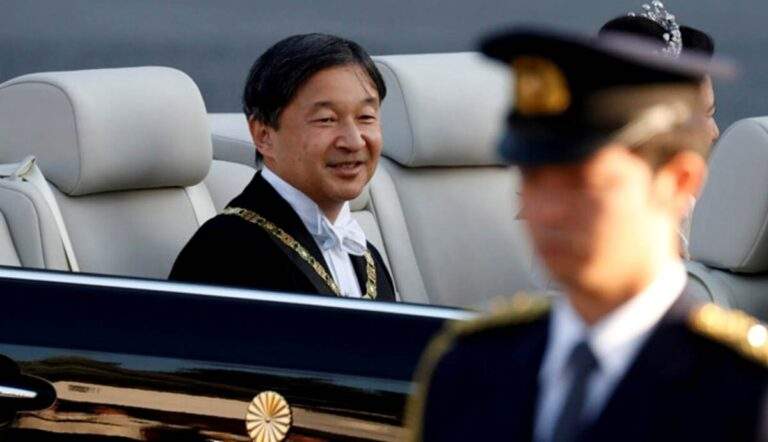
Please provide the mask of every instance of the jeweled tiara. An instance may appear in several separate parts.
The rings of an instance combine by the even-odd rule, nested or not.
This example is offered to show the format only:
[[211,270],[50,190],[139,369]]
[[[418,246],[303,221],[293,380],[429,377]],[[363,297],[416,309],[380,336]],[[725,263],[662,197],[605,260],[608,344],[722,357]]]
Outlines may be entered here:
[[[660,51],[671,58],[678,58],[682,50],[682,37],[680,27],[676,21],[675,16],[668,11],[660,0],[655,0],[648,4],[642,4],[643,13],[642,11],[639,16],[647,18],[662,26],[666,32],[662,35],[666,42],[667,46]],[[639,15],[630,11],[629,16],[633,16]]]

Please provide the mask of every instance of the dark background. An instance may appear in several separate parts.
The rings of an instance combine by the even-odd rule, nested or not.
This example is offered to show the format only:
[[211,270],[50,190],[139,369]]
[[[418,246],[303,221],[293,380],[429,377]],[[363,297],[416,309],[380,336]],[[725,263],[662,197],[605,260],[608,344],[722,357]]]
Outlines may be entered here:
[[[410,2],[385,0],[319,0],[313,1],[261,0],[0,0],[0,82],[29,72],[143,65],[163,65],[175,67],[188,73],[201,88],[210,112],[238,111],[241,87],[250,64],[267,46],[288,35],[315,31],[335,33],[358,41],[373,54],[391,54],[462,51],[474,49],[479,36],[490,29],[513,23],[542,23],[592,33],[606,20],[630,10],[640,10],[640,2],[620,0],[431,0]],[[764,0],[670,0],[665,3],[681,22],[706,30],[715,37],[719,53],[728,55],[740,64],[740,75],[735,81],[717,83],[718,119],[723,128],[739,118],[768,114],[768,3]]]

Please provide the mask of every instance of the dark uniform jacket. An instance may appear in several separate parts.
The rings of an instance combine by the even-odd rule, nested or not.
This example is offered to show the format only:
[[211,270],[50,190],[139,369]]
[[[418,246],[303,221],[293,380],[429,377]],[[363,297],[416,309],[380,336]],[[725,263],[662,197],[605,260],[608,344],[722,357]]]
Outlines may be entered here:
[[[335,296],[333,292],[313,268],[294,251],[261,227],[237,216],[221,214],[206,222],[195,234],[181,252],[174,265],[169,278],[173,280],[238,286],[268,290],[316,294]],[[243,192],[229,203],[229,207],[238,207],[254,211],[286,232],[296,240],[331,274],[320,250],[312,236],[298,215],[258,172]],[[372,244],[367,244],[376,265],[377,300],[395,301],[394,286],[381,256]],[[349,255],[363,293],[365,293],[367,276],[365,258]]]
[[[756,321],[742,313],[724,310],[711,304],[702,310],[684,294],[664,316],[641,349],[595,421],[591,422],[577,440],[582,441],[740,441],[765,440],[766,411],[764,404],[768,382],[768,346],[760,338],[761,331],[753,332]],[[409,405],[409,420],[414,440],[437,441],[532,441],[537,404],[539,371],[548,340],[549,314],[544,302],[527,299],[518,303],[499,315],[473,323],[454,325],[434,341],[424,358],[418,376],[419,390]],[[753,347],[747,339],[751,329],[753,333]]]

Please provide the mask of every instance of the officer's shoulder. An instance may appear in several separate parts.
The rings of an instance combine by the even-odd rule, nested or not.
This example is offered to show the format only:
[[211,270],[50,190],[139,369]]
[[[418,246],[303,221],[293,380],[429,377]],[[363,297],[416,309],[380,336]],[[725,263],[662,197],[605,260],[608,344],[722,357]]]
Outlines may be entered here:
[[[489,344],[503,343],[506,347],[510,343],[502,336],[492,336],[495,331],[515,330],[537,322],[544,317],[550,308],[550,301],[544,297],[530,294],[518,294],[510,298],[494,302],[490,313],[473,320],[449,322],[431,341],[424,352],[415,374],[416,390],[410,398],[407,408],[407,421],[414,434],[420,434],[421,422],[427,393],[431,386],[433,376],[439,364],[449,358],[453,359],[452,369],[468,366],[475,359],[466,357],[465,350],[481,348],[486,352]],[[467,342],[476,338],[475,343],[484,343],[478,347]]]
[[763,367],[768,369],[768,326],[757,319],[741,311],[728,309],[709,303],[693,309],[688,316],[687,325],[691,331],[716,345],[729,349],[731,353],[742,359],[746,359],[756,363]]
[[494,342],[500,339],[509,344],[506,339],[508,331],[514,333],[523,329],[528,325],[535,323],[545,317],[550,308],[550,301],[543,296],[525,293],[519,293],[511,297],[494,302],[490,313],[481,316],[475,319],[449,322],[444,326],[443,330],[434,337],[423,356],[423,361],[431,361],[426,365],[432,365],[450,353],[470,342]]
[[493,301],[490,313],[471,320],[452,323],[448,328],[447,333],[457,338],[475,336],[496,331],[513,329],[534,323],[546,316],[550,309],[551,303],[549,299],[542,295],[527,293],[519,293],[511,297]]

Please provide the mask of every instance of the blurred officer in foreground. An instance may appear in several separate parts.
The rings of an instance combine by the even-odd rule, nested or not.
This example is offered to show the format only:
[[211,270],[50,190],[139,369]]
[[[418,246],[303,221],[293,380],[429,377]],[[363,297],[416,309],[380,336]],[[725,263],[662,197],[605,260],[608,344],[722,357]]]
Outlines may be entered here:
[[494,315],[471,322],[449,324],[428,348],[417,375],[418,389],[407,410],[413,440],[438,441],[522,440],[553,441],[765,440],[765,392],[768,384],[768,329],[746,314],[699,303],[687,293],[687,274],[680,257],[677,227],[706,176],[709,148],[706,108],[699,92],[700,81],[717,66],[702,59],[665,57],[634,41],[620,38],[589,40],[524,29],[495,36],[483,42],[483,53],[510,64],[515,76],[514,105],[508,120],[509,131],[501,150],[521,170],[524,216],[536,250],[566,294],[549,302],[543,298],[518,296]]

